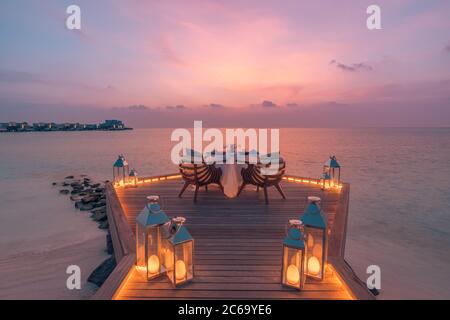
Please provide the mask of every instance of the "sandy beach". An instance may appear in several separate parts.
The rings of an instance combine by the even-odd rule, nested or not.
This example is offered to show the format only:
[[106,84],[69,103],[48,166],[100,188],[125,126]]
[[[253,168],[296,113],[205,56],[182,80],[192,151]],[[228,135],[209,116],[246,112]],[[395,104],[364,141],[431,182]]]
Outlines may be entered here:
[[[73,203],[65,196],[59,195],[58,187],[52,187],[48,177],[26,179],[8,180],[0,181],[0,189],[5,191],[0,195],[2,206],[0,221],[0,299],[88,299],[95,291],[96,287],[86,281],[90,273],[108,256],[105,251],[105,238],[106,232],[98,229],[97,224],[90,219],[88,213],[81,213],[73,208]],[[67,274],[66,270],[69,265],[77,265],[81,268],[82,290],[67,290],[66,285]]]

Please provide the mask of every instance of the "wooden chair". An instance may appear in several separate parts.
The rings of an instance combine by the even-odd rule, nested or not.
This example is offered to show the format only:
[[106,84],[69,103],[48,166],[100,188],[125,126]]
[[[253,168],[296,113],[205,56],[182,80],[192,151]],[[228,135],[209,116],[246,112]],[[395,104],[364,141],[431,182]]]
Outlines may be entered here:
[[207,192],[208,190],[208,184],[217,184],[223,192],[223,187],[220,180],[222,175],[222,170],[219,168],[217,168],[213,165],[208,165],[205,163],[200,164],[186,163],[181,163],[179,166],[180,172],[185,183],[179,195],[180,199],[189,185],[195,186],[194,203],[197,202],[197,196],[199,188],[204,186]]
[[246,185],[253,185],[257,186],[257,193],[259,190],[259,188],[263,188],[264,192],[265,199],[265,203],[269,204],[267,189],[268,187],[273,186],[277,189],[283,198],[283,199],[287,199],[281,187],[280,183],[284,175],[285,171],[286,163],[280,160],[279,167],[277,171],[273,174],[267,175],[263,175],[260,170],[265,166],[261,164],[249,164],[247,168],[243,168],[241,171],[243,182],[239,190],[238,195],[242,192]]

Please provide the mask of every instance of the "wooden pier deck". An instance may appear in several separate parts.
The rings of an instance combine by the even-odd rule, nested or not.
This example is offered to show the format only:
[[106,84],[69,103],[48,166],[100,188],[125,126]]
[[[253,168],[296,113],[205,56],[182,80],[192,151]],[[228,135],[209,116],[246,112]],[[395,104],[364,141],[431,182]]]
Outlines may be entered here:
[[[235,199],[227,199],[218,188],[210,187],[208,193],[201,189],[197,204],[193,203],[193,192],[189,188],[182,198],[178,198],[178,193],[184,182],[176,175],[153,178],[148,178],[136,188],[120,188],[114,189],[111,184],[107,186],[107,212],[118,266],[95,295],[94,299],[360,299],[374,299],[363,283],[358,279],[343,258],[344,251],[349,197],[349,184],[344,184],[340,192],[336,191],[323,192],[314,180],[295,177],[287,177],[282,185],[288,200],[282,200],[276,190],[269,190],[270,204],[265,206],[262,190],[258,194],[253,187],[247,187],[240,197]],[[135,254],[135,245],[134,234],[136,217],[146,204],[146,195],[159,194],[163,200],[163,207],[169,217],[182,216],[187,218],[187,226],[195,241],[194,264],[195,276],[193,282],[179,289],[174,289],[164,276],[149,283],[134,270]],[[318,196],[322,198],[322,207],[327,214],[331,230],[329,248],[329,258],[325,280],[321,282],[308,279],[303,291],[296,291],[280,286],[282,240],[285,234],[285,225],[288,219],[298,218],[305,208],[307,196]]]

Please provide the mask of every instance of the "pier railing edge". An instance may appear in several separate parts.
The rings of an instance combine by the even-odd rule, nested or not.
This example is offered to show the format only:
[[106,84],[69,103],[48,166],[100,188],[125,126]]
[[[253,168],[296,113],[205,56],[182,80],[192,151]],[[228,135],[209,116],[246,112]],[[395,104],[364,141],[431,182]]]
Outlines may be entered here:
[[117,264],[115,268],[103,284],[92,297],[93,300],[108,300],[113,299],[115,294],[120,288],[121,284],[125,283],[125,281],[131,270],[136,258],[135,253],[135,246],[134,235],[128,223],[123,209],[113,186],[111,183],[106,183],[106,199],[107,197],[106,211],[114,250],[114,254]]

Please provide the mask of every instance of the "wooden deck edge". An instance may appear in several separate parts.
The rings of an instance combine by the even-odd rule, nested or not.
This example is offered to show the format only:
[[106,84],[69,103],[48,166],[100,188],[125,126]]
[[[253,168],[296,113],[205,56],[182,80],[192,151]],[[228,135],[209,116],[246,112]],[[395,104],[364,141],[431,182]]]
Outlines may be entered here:
[[360,279],[358,277],[350,266],[343,258],[339,257],[329,257],[329,262],[333,267],[336,272],[336,274],[353,298],[357,300],[375,300],[375,298],[371,292],[368,289],[365,283]]
[[347,230],[347,224],[349,207],[350,187],[349,183],[344,183],[339,195],[339,197],[335,215],[335,220],[333,225],[333,229],[329,240],[329,248],[328,255],[332,257],[339,257],[344,258],[345,246]]
[[131,253],[130,255],[124,256],[104,283],[97,291],[90,300],[110,300],[114,299],[116,295],[126,283],[132,272],[135,263],[136,257],[135,253]]
[[125,214],[112,184],[107,182],[106,187],[106,197],[107,201],[106,210],[112,242],[114,250],[114,254],[117,264],[113,271],[103,284],[91,298],[93,300],[108,300],[113,299],[115,294],[119,291],[122,285],[126,283],[126,279],[129,275],[130,271],[136,260],[134,235],[126,219]]
[[134,235],[126,219],[124,211],[112,184],[108,183],[106,186],[106,190],[107,204],[106,208],[109,225],[109,229],[111,234],[114,252],[117,263],[121,261],[123,257],[135,252],[135,244]]

